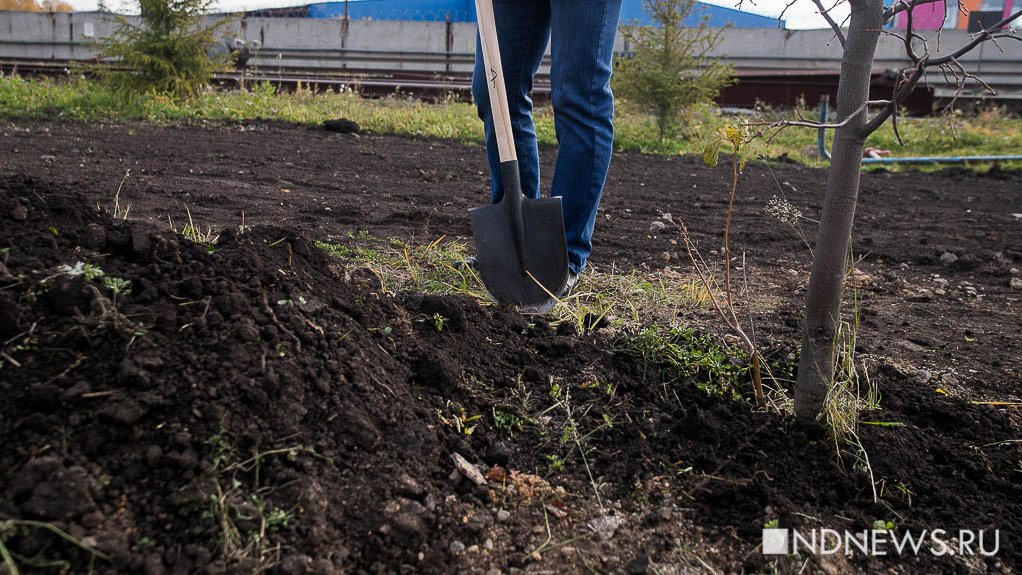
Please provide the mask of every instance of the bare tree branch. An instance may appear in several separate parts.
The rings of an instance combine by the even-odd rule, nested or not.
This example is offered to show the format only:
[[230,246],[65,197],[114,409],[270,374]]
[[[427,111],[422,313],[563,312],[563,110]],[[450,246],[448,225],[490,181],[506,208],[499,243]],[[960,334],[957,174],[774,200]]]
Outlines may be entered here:
[[884,11],[883,19],[883,23],[886,24],[895,16],[899,13],[923,5],[947,1],[945,0],[911,0],[908,2],[897,2],[895,3]]
[[789,0],[784,8],[778,16],[777,21],[778,19],[779,26],[786,13],[792,6],[796,4],[800,0]]
[[951,54],[937,59],[929,60],[927,66],[937,66],[958,58],[966,54],[983,42],[995,38],[1002,37],[1015,37],[1013,31],[1003,33],[995,35],[994,32],[1006,26],[1015,20],[1022,16],[1022,8],[992,26],[982,31],[975,34],[973,40],[963,46]]
[[897,84],[889,104],[861,128],[861,135],[864,138],[875,131],[889,118],[897,112],[898,107],[911,93],[920,80],[924,75],[926,69],[925,60],[922,60],[915,65],[910,76]]
[[825,8],[823,5],[822,0],[812,0],[818,9],[821,16],[823,17],[834,32],[842,48],[845,48],[846,40],[844,34],[841,28],[834,19],[830,15],[830,9]]
[[[929,57],[929,50],[926,38],[914,31],[913,11],[909,10],[907,13],[906,29],[904,37],[890,31],[889,34],[902,40],[907,54],[914,64],[917,64],[921,58],[916,52],[913,44],[913,40],[918,40],[922,43],[924,51],[923,57]],[[907,4],[906,0],[898,0],[902,4]]]
[[981,78],[967,71],[964,66],[956,59],[950,63],[941,65],[945,72],[949,70],[955,78],[956,91],[948,105],[941,111],[944,113],[949,113],[953,110],[955,105],[967,87],[966,80],[971,79],[982,86],[988,92],[992,95],[997,95],[996,90]]
[[846,125],[856,116],[868,106],[883,105],[889,105],[890,101],[886,100],[872,101],[865,102],[839,123],[825,123],[802,120],[795,121],[791,120],[786,120],[774,122],[749,122],[744,125],[751,126],[765,126],[764,131],[775,128],[800,127],[805,127],[819,129],[836,129]]
[[[942,69],[946,75],[949,70],[955,77],[955,82],[958,88],[953,103],[964,90],[966,81],[971,78],[992,93],[996,94],[992,87],[974,74],[968,72],[958,59],[985,41],[992,41],[997,38],[1018,38],[1013,31],[1001,32],[997,31],[1022,16],[1022,10],[1018,10],[994,25],[974,35],[972,40],[951,54],[936,58],[931,58],[924,39],[924,53],[921,57],[915,52],[911,42],[913,37],[922,38],[912,31],[912,13],[908,14],[906,35],[897,37],[903,40],[908,55],[914,64],[910,75],[895,86],[895,92],[888,105],[862,127],[863,138],[876,130],[888,119],[893,118],[895,123],[899,105],[908,97],[925,74],[926,69],[937,67]],[[928,0],[901,0],[896,6],[914,6],[921,3],[927,3]],[[900,141],[895,124],[896,136]]]

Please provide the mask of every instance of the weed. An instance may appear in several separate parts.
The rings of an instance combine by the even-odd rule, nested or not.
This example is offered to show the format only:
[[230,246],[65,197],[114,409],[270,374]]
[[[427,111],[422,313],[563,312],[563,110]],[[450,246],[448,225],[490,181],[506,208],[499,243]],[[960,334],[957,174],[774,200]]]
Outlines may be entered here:
[[0,347],[0,371],[9,364],[15,367],[20,367],[23,365],[11,355],[20,352],[34,351],[36,348],[37,340],[34,333],[37,324],[33,324],[29,330],[18,334],[2,343]]
[[[130,346],[134,339],[145,335],[146,329],[123,314],[118,308],[118,299],[130,293],[131,281],[108,275],[101,268],[91,263],[78,261],[73,265],[64,264],[57,267],[58,274],[84,278],[86,284],[85,289],[92,293],[92,303],[90,316],[77,315],[83,326],[99,328],[108,328],[128,340]],[[107,289],[112,297],[105,296],[97,286],[98,279],[98,286]],[[45,278],[42,283],[47,284],[52,278]]]
[[107,276],[102,279],[102,282],[105,287],[112,291],[115,297],[127,293],[130,289],[131,285],[131,281],[116,277],[111,277]]
[[215,243],[219,238],[219,234],[214,234],[212,228],[208,227],[203,231],[202,227],[195,224],[189,209],[186,207],[188,223],[184,228],[181,233],[185,238],[197,243],[209,246]]
[[95,559],[110,560],[108,556],[84,543],[51,523],[32,520],[0,518],[0,565],[4,566],[10,575],[16,575],[20,573],[18,565],[19,561],[25,565],[39,569],[44,568],[57,568],[63,572],[71,571],[73,566],[68,561],[54,560],[48,560],[37,557],[28,558],[20,556],[7,547],[7,542],[16,536],[32,529],[46,530],[64,541],[90,554],[90,563],[86,571],[92,573]]
[[553,474],[563,473],[565,470],[565,464],[563,459],[559,456],[555,454],[546,455],[548,471]]
[[[597,432],[610,427],[610,418],[603,418],[601,423],[586,433],[580,433],[581,422],[586,421],[593,404],[587,406],[579,413],[571,400],[570,388],[566,387],[562,388],[551,380],[551,388],[550,397],[555,400],[553,405],[546,409],[543,413],[558,412],[563,413],[563,421],[560,427],[560,445],[570,444],[577,449],[588,476],[599,507],[604,510],[599,487],[593,475],[587,456],[587,450],[588,439]],[[564,467],[563,461],[559,455],[547,455],[551,471],[556,472],[555,464],[559,462],[562,471]]]
[[513,437],[516,431],[520,430],[528,423],[535,423],[532,419],[520,417],[513,409],[505,406],[492,406],[491,411],[494,428],[505,433],[509,436]]
[[445,408],[436,410],[436,414],[440,422],[444,425],[453,429],[459,434],[466,435],[470,435],[474,433],[483,415],[469,415],[463,406],[455,408],[451,401],[447,400]]
[[438,313],[434,313],[432,318],[434,327],[437,332],[442,332],[446,321],[446,319],[442,314]]
[[415,320],[419,323],[430,324],[437,333],[442,333],[446,324],[447,318],[438,312],[430,316],[424,316]]
[[332,466],[333,460],[306,446],[292,446],[260,452],[244,459],[238,451],[235,436],[225,429],[207,440],[213,471],[210,478],[212,492],[209,496],[208,506],[201,515],[202,519],[212,522],[221,558],[228,565],[254,563],[253,572],[262,572],[273,567],[280,559],[280,546],[271,544],[270,533],[288,527],[295,519],[294,512],[272,505],[268,500],[276,486],[264,485],[262,469],[269,460],[282,457],[292,462],[301,457],[312,457]]
[[186,214],[188,223],[179,231],[168,214],[167,218],[170,229],[175,233],[179,233],[186,239],[195,243],[205,246],[209,253],[213,253],[215,244],[219,239],[219,235],[210,227],[203,228],[195,223],[189,208],[186,207]]
[[130,204],[125,204],[122,208],[120,201],[120,196],[124,185],[130,175],[130,169],[127,169],[117,189],[113,200],[112,217],[115,219],[127,220],[130,210]]
[[801,225],[802,221],[808,221],[814,223],[819,223],[814,220],[806,218],[800,209],[791,203],[786,198],[773,195],[765,210],[767,214],[777,219],[781,222],[789,226],[796,234],[812,255],[812,247],[804,230]]
[[[276,304],[279,306],[292,307],[296,305],[296,300],[291,298],[287,298],[285,299],[277,300]],[[297,298],[297,303],[301,305],[307,304],[307,300],[301,294]]]
[[564,392],[560,385],[556,383],[552,383],[549,392],[549,396],[556,401],[560,401],[564,396]]
[[78,261],[73,265],[63,264],[57,267],[57,271],[65,275],[73,277],[82,277],[86,282],[91,282],[104,276],[105,272],[99,267],[90,263]]
[[[837,372],[833,378],[825,400],[822,415],[830,431],[839,461],[843,461],[842,454],[847,453],[852,457],[853,469],[868,474],[875,502],[879,497],[868,454],[859,436],[859,428],[862,412],[879,410],[881,397],[879,391],[863,365],[861,372],[856,360],[856,336],[858,332],[859,309],[858,292],[854,282],[854,264],[847,273],[853,280],[853,313],[854,323],[840,322],[834,347],[837,357],[834,363],[837,367]],[[856,261],[850,256],[849,261]]]
[[894,483],[893,488],[896,494],[900,496],[906,503],[908,507],[912,508],[912,497],[914,493],[908,485],[900,481]]
[[895,522],[888,520],[875,520],[873,523],[873,531],[892,531],[895,527]]

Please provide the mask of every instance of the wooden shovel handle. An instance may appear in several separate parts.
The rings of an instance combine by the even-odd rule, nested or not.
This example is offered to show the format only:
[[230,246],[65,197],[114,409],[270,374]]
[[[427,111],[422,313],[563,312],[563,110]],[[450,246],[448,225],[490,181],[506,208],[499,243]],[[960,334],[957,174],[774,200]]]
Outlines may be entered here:
[[475,0],[477,19],[483,54],[493,124],[501,163],[517,160],[512,131],[508,105],[495,22],[492,0]]

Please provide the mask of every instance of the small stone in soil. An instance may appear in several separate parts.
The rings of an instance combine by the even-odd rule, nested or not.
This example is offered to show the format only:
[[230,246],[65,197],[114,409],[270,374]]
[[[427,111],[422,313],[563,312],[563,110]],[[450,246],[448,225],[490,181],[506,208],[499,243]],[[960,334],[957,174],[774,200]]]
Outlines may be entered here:
[[1012,277],[1009,283],[1009,288],[1016,290],[1022,290],[1022,278]]
[[601,540],[605,541],[611,539],[614,535],[617,529],[623,524],[623,520],[619,517],[615,516],[603,516],[590,521],[588,525],[594,532],[597,540]]
[[466,550],[465,544],[457,540],[450,543],[449,549],[452,554],[460,554]]
[[456,470],[462,475],[477,485],[486,485],[486,480],[479,470],[458,453],[452,453],[451,458],[454,463]]
[[944,266],[949,266],[957,262],[959,258],[956,254],[949,252],[944,252],[940,257],[940,263]]
[[104,247],[106,240],[106,231],[102,226],[93,223],[88,225],[83,236],[82,241],[83,247],[93,250],[100,250]]
[[910,381],[915,384],[921,385],[925,384],[930,381],[932,376],[930,372],[926,370],[918,370],[914,372],[910,378]]
[[647,554],[642,553],[637,556],[626,563],[625,568],[626,573],[633,575],[641,575],[646,574],[650,566],[650,560]]

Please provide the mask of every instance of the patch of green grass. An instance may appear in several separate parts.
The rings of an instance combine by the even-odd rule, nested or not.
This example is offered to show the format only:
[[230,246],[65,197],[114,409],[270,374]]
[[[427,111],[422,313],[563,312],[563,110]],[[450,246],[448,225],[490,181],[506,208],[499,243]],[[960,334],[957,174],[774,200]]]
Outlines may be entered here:
[[[443,237],[426,244],[409,243],[399,240],[387,240],[373,237],[364,232],[349,234],[347,241],[315,242],[316,246],[329,254],[355,266],[370,270],[380,281],[384,292],[395,293],[410,291],[441,295],[461,294],[483,301],[488,299],[476,271],[458,266],[457,262],[466,258],[468,254],[468,246],[464,242],[447,240]],[[430,318],[439,332],[443,329],[443,318]]]
[[[216,91],[204,93],[184,104],[164,97],[149,94],[125,101],[97,82],[79,78],[70,80],[28,80],[18,77],[0,76],[0,117],[50,117],[55,114],[66,119],[85,121],[108,120],[139,120],[159,123],[202,120],[225,121],[268,119],[315,125],[341,116],[353,120],[368,132],[446,138],[482,143],[483,131],[473,105],[450,98],[435,104],[398,96],[368,100],[351,91],[315,93],[307,88],[291,93],[277,93],[270,84],[258,84],[250,91]],[[1022,147],[1022,119],[997,110],[955,115],[953,123],[942,117],[922,118],[902,117],[898,124],[906,146],[900,146],[889,123],[867,139],[868,146],[891,150],[895,156],[1015,154]],[[686,111],[683,120],[684,132],[673,138],[660,139],[654,117],[632,111],[626,106],[621,106],[615,120],[615,149],[669,155],[702,153],[705,144],[731,119],[706,106]],[[758,139],[755,157],[766,160],[783,156],[815,166],[826,165],[816,154],[816,130],[790,127],[771,138]],[[548,104],[535,109],[536,133],[541,145],[556,145],[553,114]],[[792,111],[758,111],[756,121],[795,119]],[[815,117],[814,110],[805,110],[805,117]]]
[[[680,313],[704,305],[709,297],[698,283],[671,269],[644,272],[630,271],[624,274],[614,268],[590,270],[583,274],[578,285],[571,295],[558,303],[550,314],[551,321],[573,323],[577,333],[586,333],[606,327],[616,330],[633,328],[643,324],[677,317]],[[386,293],[416,292],[438,295],[463,295],[487,304],[490,300],[477,273],[456,264],[469,255],[468,243],[441,237],[428,243],[407,242],[403,240],[376,238],[363,231],[353,232],[341,237],[314,243],[318,248],[354,267],[367,269],[375,275]],[[419,318],[433,325],[438,332],[443,332],[445,317]]]
[[455,102],[427,103],[406,98],[365,99],[352,92],[313,94],[307,90],[294,93],[277,93],[269,84],[256,86],[252,91],[217,91],[204,93],[185,103],[154,95],[144,95],[125,101],[97,82],[81,79],[68,81],[28,80],[17,77],[0,77],[0,117],[48,117],[56,113],[66,119],[86,121],[103,120],[138,120],[156,122],[203,120],[237,121],[241,120],[268,119],[305,124],[318,124],[326,120],[344,117],[356,121],[364,131],[435,137],[482,141],[482,126],[471,103]]
[[666,387],[675,382],[690,381],[699,389],[711,395],[733,399],[741,397],[736,390],[739,384],[747,380],[749,368],[743,351],[737,347],[685,326],[666,327],[655,324],[633,333],[625,333],[619,338],[618,345],[626,352],[640,357],[646,365],[659,366]]

